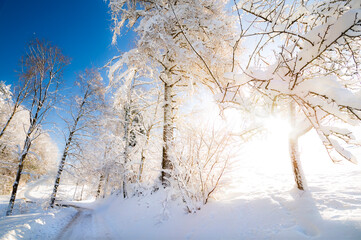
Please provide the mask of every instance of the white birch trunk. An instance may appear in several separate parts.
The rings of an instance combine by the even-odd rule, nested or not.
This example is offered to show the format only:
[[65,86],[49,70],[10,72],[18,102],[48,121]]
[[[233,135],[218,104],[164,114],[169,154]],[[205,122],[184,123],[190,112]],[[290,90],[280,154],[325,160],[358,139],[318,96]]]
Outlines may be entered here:
[[71,142],[73,134],[73,132],[72,131],[66,143],[65,149],[64,149],[62,157],[60,162],[59,165],[55,181],[54,185],[53,190],[50,201],[50,207],[54,207],[56,196],[60,182],[62,171],[63,171],[66,159]]
[[124,165],[123,184],[123,197],[126,198],[127,198],[128,195],[127,190],[128,171],[127,166],[129,155],[129,138],[130,118],[130,103],[129,105],[128,101],[124,107],[125,114],[124,125]]
[[98,199],[101,193],[101,190],[104,179],[104,175],[102,174],[101,173],[99,180],[98,186],[96,194],[96,199]]
[[73,196],[73,200],[75,200],[77,190],[79,182],[79,181],[78,179],[76,185],[75,190]]
[[146,149],[149,143],[150,137],[151,128],[150,127],[147,131],[146,135],[146,139],[143,149],[142,147],[141,156],[141,162],[139,167],[139,171],[138,180],[139,183],[142,182],[142,177],[144,168],[145,160],[145,151],[148,149]]
[[83,198],[83,193],[85,184],[83,184],[82,187],[80,199],[81,202]]
[[163,143],[162,162],[162,166],[161,179],[162,185],[165,187],[170,185],[169,180],[171,176],[170,172],[173,168],[173,166],[170,157],[170,152],[173,136],[173,106],[172,102],[173,98],[172,91],[172,86],[166,83],[164,83],[164,114],[163,137]]
[[8,216],[12,215],[12,213],[16,197],[17,191],[20,181],[22,175],[22,171],[24,166],[24,161],[27,155],[30,148],[32,142],[31,141],[32,126],[30,126],[30,127],[27,134],[23,149],[20,156],[19,157],[19,162],[18,169],[15,180],[14,182],[10,200],[9,203],[6,213],[6,216]]

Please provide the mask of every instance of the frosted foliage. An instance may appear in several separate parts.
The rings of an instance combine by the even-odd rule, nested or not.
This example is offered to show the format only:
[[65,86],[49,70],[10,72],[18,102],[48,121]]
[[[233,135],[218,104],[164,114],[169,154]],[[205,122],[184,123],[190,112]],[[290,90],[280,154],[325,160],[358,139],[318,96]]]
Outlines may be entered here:
[[[222,188],[222,178],[226,169],[228,169],[230,160],[234,155],[236,147],[235,146],[236,141],[231,135],[231,128],[221,121],[215,113],[212,119],[207,119],[207,115],[202,114],[192,116],[188,116],[187,121],[183,118],[182,124],[178,125],[178,135],[173,154],[174,176],[173,187],[179,191],[179,194],[185,203],[188,212],[195,212],[201,208],[203,204],[207,203],[217,189]],[[219,120],[222,124],[216,125]]]
[[[14,116],[7,130],[0,140],[0,156],[2,160],[0,164],[0,194],[9,194],[18,166],[18,160],[20,148],[22,145],[26,136],[24,129],[26,129],[29,125],[29,112],[21,107],[20,109]],[[24,170],[24,175],[20,184],[22,184],[30,179],[36,179],[45,174],[54,167],[58,154],[58,149],[56,145],[52,140],[48,134],[44,133],[37,138],[35,140],[25,161]],[[3,125],[7,119],[6,117],[5,119],[1,120],[0,124]]]
[[[330,131],[326,130],[341,124],[346,125],[356,125],[361,118],[360,76],[359,72],[361,45],[361,3],[357,1],[324,1],[320,2],[308,1],[268,1],[240,1],[237,8],[242,16],[254,20],[248,27],[251,33],[243,27],[243,33],[244,42],[251,41],[257,42],[256,47],[251,47],[249,60],[244,62],[241,72],[225,73],[225,78],[236,86],[241,86],[245,89],[255,87],[266,96],[265,101],[273,106],[277,105],[284,109],[291,102],[296,103],[296,114],[298,118],[307,120],[310,126],[315,128],[333,161],[338,161],[342,158],[353,162],[357,162],[347,146],[356,144],[355,139],[348,136],[349,131]],[[305,133],[302,131],[298,131],[296,135]],[[274,55],[269,55],[272,50]],[[228,96],[225,100],[229,100]]]
[[11,109],[10,110],[10,105],[7,103],[11,102],[11,98],[10,85],[5,85],[5,83],[4,82],[0,82],[0,118],[1,122],[6,122],[7,115],[8,115]]
[[11,93],[10,89],[11,85],[6,85],[4,82],[0,81],[0,104],[2,104],[3,105],[7,99],[11,98],[12,93]]
[[[113,24],[113,44],[125,28],[131,28],[137,35],[135,48],[119,56],[112,59],[108,65],[108,75],[111,87],[114,89],[113,106],[121,124],[118,134],[123,137],[121,145],[124,150],[121,159],[122,175],[129,179],[127,183],[129,188],[138,184],[142,186],[148,184],[156,179],[161,163],[168,163],[166,149],[172,149],[171,155],[175,151],[173,143],[173,126],[178,123],[177,109],[188,92],[193,92],[196,85],[203,83],[214,89],[227,84],[227,80],[223,77],[223,73],[237,67],[237,61],[231,57],[238,48],[234,48],[238,37],[236,24],[238,19],[227,11],[227,1],[206,0],[194,1],[145,1],[113,0],[108,2],[111,9]],[[130,133],[135,133],[137,143],[133,148],[128,148],[126,143]],[[139,112],[141,121],[135,125],[130,124],[134,112]],[[138,174],[137,182],[132,178]],[[168,174],[163,171],[162,176]],[[138,165],[139,170],[135,170]],[[164,154],[162,159],[162,150]]]
[[[291,155],[298,156],[298,138],[312,129],[316,132],[332,160],[336,162],[343,158],[355,164],[356,160],[349,149],[358,142],[348,128],[361,120],[360,77],[358,67],[360,63],[361,4],[357,1],[287,1],[283,0],[239,1],[153,1],[108,0],[111,9],[113,24],[113,44],[125,28],[134,30],[138,37],[134,49],[112,59],[108,65],[110,84],[114,90],[113,105],[121,124],[117,132],[124,138],[118,142],[124,150],[120,158],[123,185],[136,182],[134,166],[139,163],[139,157],[150,148],[147,133],[153,133],[163,145],[163,161],[168,155],[164,149],[172,149],[169,159],[173,162],[174,170],[162,161],[162,176],[168,174],[169,179],[179,191],[191,212],[207,201],[216,177],[209,186],[203,176],[221,176],[224,158],[207,158],[208,139],[223,139],[216,134],[200,129],[182,129],[177,109],[186,93],[183,89],[194,91],[194,87],[201,83],[211,88],[215,94],[215,100],[226,108],[230,106],[251,112],[252,117],[278,111],[283,117],[287,112],[293,129],[288,137],[294,142]],[[141,112],[142,131],[132,127],[130,119],[133,110]],[[148,124],[148,118],[154,110],[150,107],[158,106],[163,112],[163,118],[155,117],[151,119],[161,124]],[[129,128],[137,132],[137,147],[128,148]],[[219,167],[211,174],[207,174],[206,162],[212,162]],[[164,132],[154,131],[154,126],[160,127]],[[152,131],[147,131],[147,126],[151,126]],[[232,8],[233,12],[226,12]]]
[[115,193],[121,194],[124,189],[131,196],[144,188],[150,188],[159,174],[159,167],[161,147],[158,128],[160,103],[155,96],[157,96],[156,87],[146,91],[142,88],[146,82],[138,79],[138,71],[127,71],[119,77],[121,82],[114,81],[111,86],[115,89],[112,101],[102,110],[102,114],[95,120],[96,122],[90,130],[91,137],[77,144],[78,148],[70,153],[70,162],[74,162],[76,167],[70,170],[74,173],[76,180],[91,187],[93,196],[102,197]]
[[[232,46],[236,40],[235,27],[235,18],[226,15],[225,8],[225,1],[178,1],[170,10],[168,1],[143,2],[123,1],[110,1],[110,6],[113,14],[114,26],[114,38],[120,34],[120,29],[126,21],[128,23],[127,27],[132,27],[134,22],[139,21],[134,30],[138,36],[136,48],[124,54],[119,60],[112,64],[109,70],[109,76],[112,81],[120,79],[120,75],[114,75],[117,69],[122,69],[128,71],[135,68],[145,74],[149,77],[158,78],[156,67],[162,74],[169,70],[171,74],[171,79],[164,79],[170,83],[179,80],[181,72],[181,77],[189,82],[208,82],[223,81],[223,72],[231,70],[232,60],[230,57],[233,50]],[[214,77],[213,81],[204,63],[210,68]],[[203,58],[204,62],[196,55],[195,50]],[[138,4],[136,9],[134,4]],[[178,27],[180,23],[182,27]],[[218,64],[220,62],[225,64]]]

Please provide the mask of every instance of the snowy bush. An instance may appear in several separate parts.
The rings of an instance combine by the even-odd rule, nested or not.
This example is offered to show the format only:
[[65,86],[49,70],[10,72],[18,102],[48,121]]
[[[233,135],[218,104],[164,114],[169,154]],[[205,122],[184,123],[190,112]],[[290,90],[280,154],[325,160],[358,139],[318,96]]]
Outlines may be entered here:
[[232,155],[233,144],[231,144],[234,140],[227,129],[223,128],[217,128],[213,125],[209,124],[194,124],[184,126],[181,130],[180,135],[175,143],[175,147],[173,163],[173,180],[172,184],[174,188],[178,190],[186,206],[188,212],[192,213],[200,209],[203,205],[207,203],[217,188],[221,187],[220,181],[227,166],[229,160]]

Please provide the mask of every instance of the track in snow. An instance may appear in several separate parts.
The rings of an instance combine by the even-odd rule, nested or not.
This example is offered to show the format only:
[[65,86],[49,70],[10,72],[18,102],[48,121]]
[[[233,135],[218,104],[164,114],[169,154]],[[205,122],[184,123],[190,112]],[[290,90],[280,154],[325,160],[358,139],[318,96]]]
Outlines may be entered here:
[[103,219],[95,214],[93,210],[83,209],[79,209],[77,214],[73,218],[63,230],[57,238],[57,240],[69,240],[73,239],[79,240],[84,239],[116,239],[111,232],[109,228],[107,228],[106,223]]

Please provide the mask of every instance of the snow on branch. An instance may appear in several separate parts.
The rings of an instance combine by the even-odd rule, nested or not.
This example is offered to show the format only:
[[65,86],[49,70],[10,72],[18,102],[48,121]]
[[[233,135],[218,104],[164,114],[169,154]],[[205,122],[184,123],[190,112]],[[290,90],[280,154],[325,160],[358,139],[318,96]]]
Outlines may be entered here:
[[315,59],[320,56],[323,52],[329,48],[339,40],[343,37],[347,36],[354,37],[361,36],[361,9],[352,9],[345,13],[338,19],[330,19],[324,24],[313,29],[304,36],[306,38],[310,40],[314,44],[310,44],[307,40],[301,46],[301,50],[298,54],[294,64],[294,72],[298,73],[306,67]]

